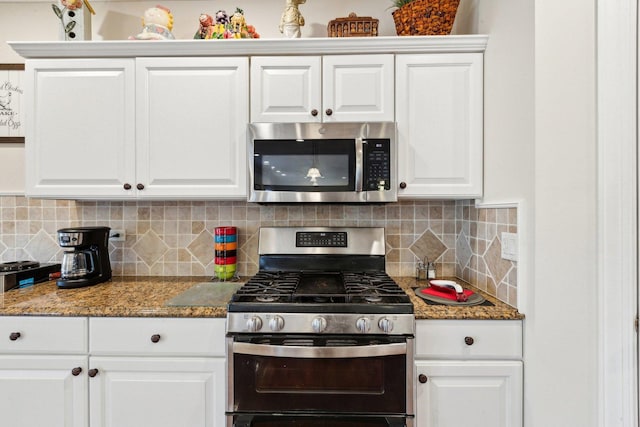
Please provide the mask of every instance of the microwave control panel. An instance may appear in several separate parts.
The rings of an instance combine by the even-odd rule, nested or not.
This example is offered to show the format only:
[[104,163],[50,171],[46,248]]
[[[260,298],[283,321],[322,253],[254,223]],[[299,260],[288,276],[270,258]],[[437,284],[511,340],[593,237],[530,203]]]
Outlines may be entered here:
[[364,177],[363,190],[368,191],[390,190],[391,186],[390,178],[391,174],[391,164],[390,139],[367,139],[364,148]]

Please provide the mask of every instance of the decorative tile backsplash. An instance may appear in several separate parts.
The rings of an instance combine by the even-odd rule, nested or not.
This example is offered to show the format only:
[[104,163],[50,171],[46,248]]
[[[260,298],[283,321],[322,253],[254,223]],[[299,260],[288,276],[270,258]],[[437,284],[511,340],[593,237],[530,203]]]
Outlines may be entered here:
[[262,226],[372,226],[385,228],[387,244],[386,269],[391,276],[415,276],[417,261],[426,259],[436,262],[437,276],[457,276],[515,307],[517,296],[517,263],[501,259],[501,231],[517,232],[516,208],[476,208],[472,201],[410,201],[381,205],[330,205],[324,204],[260,205],[243,202],[187,201],[106,201],[102,202],[29,199],[17,196],[2,196],[0,200],[0,262],[31,259],[43,262],[61,261],[62,253],[56,242],[56,230],[66,227],[85,225],[103,225],[126,232],[125,242],[110,242],[110,256],[114,275],[157,276],[161,275],[214,276],[213,234],[215,227],[229,225],[238,227],[238,273],[243,276],[253,275],[258,270],[258,230]]

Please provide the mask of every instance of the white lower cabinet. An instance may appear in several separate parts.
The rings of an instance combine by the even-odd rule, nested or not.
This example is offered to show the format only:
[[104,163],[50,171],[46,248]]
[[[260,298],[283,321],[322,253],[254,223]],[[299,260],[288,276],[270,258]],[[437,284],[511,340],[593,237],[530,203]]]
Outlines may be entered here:
[[223,427],[225,422],[226,371],[225,356],[225,320],[197,318],[88,318],[15,316],[0,318],[0,425],[15,427]]
[[416,427],[521,427],[523,423],[523,393],[522,326],[520,321],[434,320],[416,321],[416,357],[415,364],[416,386]]
[[90,322],[90,354],[89,361],[90,427],[174,427],[178,426],[199,427],[223,427],[225,423],[225,403],[226,377],[224,353],[224,319],[92,318]]
[[0,424],[4,426],[19,427],[45,426],[50,427],[84,427],[88,425],[88,393],[87,373],[88,369],[87,346],[87,318],[0,317]]

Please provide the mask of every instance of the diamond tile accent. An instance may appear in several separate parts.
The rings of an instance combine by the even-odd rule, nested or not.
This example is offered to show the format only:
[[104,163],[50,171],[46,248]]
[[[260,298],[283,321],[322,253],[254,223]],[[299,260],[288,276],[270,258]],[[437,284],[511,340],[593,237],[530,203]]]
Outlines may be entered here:
[[154,231],[150,230],[145,233],[132,247],[136,253],[145,263],[149,267],[158,261],[166,253],[169,248],[159,236]]
[[468,240],[465,236],[464,233],[460,233],[456,241],[456,257],[458,262],[463,269],[467,267],[472,257],[473,253]]
[[503,280],[511,268],[511,261],[502,259],[501,254],[501,243],[497,237],[495,237],[486,252],[484,257],[489,270],[494,279],[495,284],[499,285]]
[[0,260],[3,259],[2,256],[7,249],[8,249],[6,245],[4,245],[1,241],[0,244]]
[[53,259],[60,248],[56,241],[47,233],[42,229],[32,237],[24,248],[25,251],[31,256],[33,260],[40,262],[47,262]]
[[214,238],[210,232],[204,229],[187,247],[187,249],[203,266],[207,266],[214,261],[215,252],[214,247]]
[[426,257],[429,261],[436,261],[447,249],[446,245],[431,231],[427,229],[408,249],[421,260]]

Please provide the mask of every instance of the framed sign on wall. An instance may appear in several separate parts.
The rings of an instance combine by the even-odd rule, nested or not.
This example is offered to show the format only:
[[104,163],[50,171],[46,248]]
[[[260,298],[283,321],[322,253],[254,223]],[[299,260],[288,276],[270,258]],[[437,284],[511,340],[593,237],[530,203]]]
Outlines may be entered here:
[[23,79],[24,77],[24,64],[0,64],[0,143],[24,143]]

